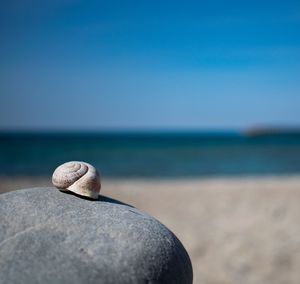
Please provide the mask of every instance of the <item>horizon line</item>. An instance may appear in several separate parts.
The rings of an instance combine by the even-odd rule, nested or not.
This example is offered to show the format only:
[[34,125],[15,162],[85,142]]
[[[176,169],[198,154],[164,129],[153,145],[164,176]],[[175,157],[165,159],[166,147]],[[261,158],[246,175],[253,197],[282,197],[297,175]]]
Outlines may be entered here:
[[0,129],[0,134],[164,134],[179,134],[184,133],[189,134],[219,134],[233,134],[248,135],[282,133],[300,133],[300,126],[250,126],[252,127],[236,128],[219,128],[215,127],[207,128],[175,128],[171,127],[167,128],[101,128],[88,129],[74,128],[18,128],[13,128],[9,129],[7,128]]

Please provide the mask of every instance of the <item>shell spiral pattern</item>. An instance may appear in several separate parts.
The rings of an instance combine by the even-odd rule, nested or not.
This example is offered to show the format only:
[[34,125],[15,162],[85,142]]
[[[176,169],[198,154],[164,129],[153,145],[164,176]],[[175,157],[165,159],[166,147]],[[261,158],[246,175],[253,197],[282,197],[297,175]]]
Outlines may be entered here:
[[82,196],[94,199],[98,199],[99,194],[101,187],[100,176],[97,170],[91,165],[87,163],[83,162],[76,161],[72,161],[63,164],[56,168],[53,174],[52,178],[52,182],[55,187],[62,191],[70,191]]

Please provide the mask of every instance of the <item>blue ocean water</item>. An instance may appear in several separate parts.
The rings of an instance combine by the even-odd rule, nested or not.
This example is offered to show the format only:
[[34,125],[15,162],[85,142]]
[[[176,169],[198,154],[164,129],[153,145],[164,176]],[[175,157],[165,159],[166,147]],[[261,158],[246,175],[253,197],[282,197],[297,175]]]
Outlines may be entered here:
[[274,135],[249,137],[234,133],[65,133],[1,133],[0,138],[0,176],[34,175],[45,175],[49,176],[58,165],[64,162],[72,160],[83,160],[96,166],[104,177],[194,177],[205,176],[290,174],[300,174],[300,135]]

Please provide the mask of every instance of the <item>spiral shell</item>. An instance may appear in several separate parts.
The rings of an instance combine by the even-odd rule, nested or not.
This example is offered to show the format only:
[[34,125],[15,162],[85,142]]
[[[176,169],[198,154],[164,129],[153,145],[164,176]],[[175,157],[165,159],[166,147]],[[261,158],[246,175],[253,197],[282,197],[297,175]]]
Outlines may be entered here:
[[55,187],[62,191],[70,191],[82,196],[94,199],[98,199],[99,194],[101,187],[100,176],[97,170],[91,165],[87,163],[83,162],[76,161],[72,161],[63,164],[56,168],[53,174],[52,178],[52,182]]

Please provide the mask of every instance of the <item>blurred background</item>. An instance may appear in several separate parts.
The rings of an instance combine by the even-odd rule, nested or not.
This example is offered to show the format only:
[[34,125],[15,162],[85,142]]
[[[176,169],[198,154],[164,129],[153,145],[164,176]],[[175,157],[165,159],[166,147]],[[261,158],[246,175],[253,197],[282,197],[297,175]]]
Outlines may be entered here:
[[82,160],[97,166],[103,178],[103,193],[130,203],[152,214],[172,229],[185,244],[193,261],[196,283],[298,283],[300,276],[300,245],[296,228],[300,215],[297,201],[300,196],[300,4],[297,0],[275,1],[108,1],[51,0],[0,1],[0,192],[33,186],[50,185],[52,172],[59,164],[71,160]]
[[[70,0],[41,2],[32,0],[21,1],[13,0],[1,2],[0,125],[1,133],[0,162],[0,175],[48,175],[57,164],[67,160],[87,160],[99,167],[105,176],[123,177],[132,176],[184,176],[246,174],[273,174],[300,173],[300,138],[297,134],[300,124],[299,68],[300,64],[300,6],[298,1],[253,1],[249,2],[231,1],[189,1],[185,3],[178,1],[85,1]],[[255,137],[260,134],[276,134],[275,137]]]

